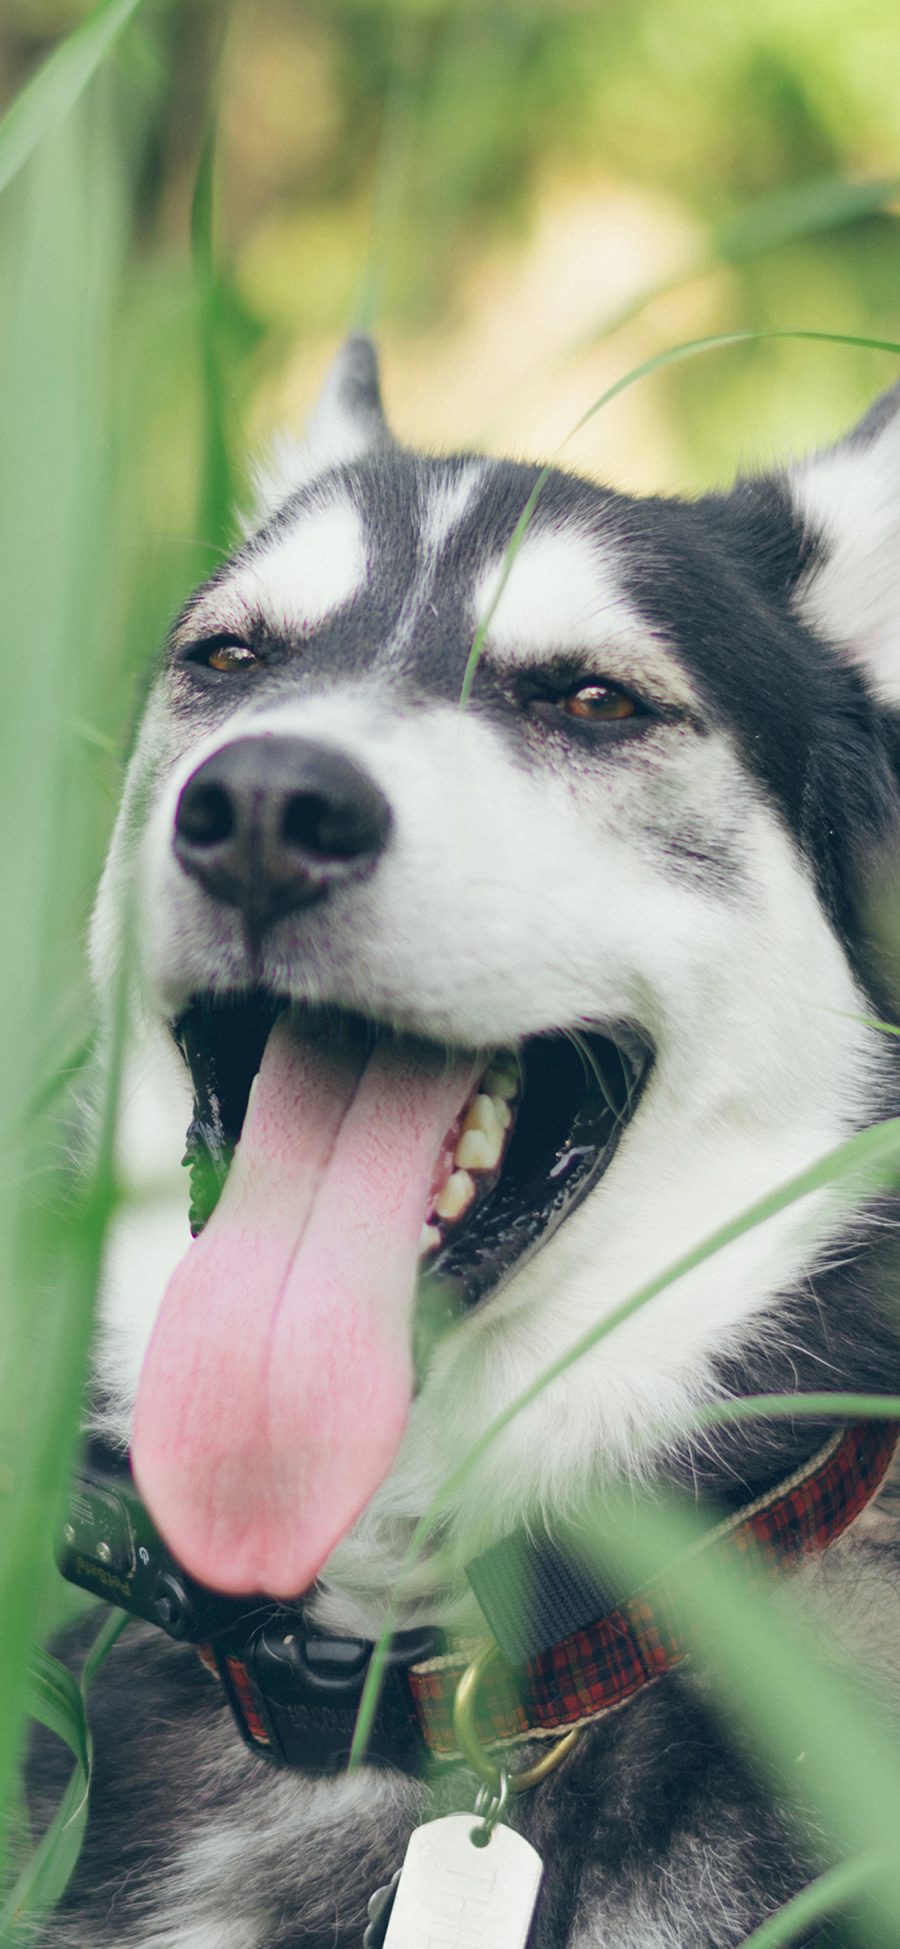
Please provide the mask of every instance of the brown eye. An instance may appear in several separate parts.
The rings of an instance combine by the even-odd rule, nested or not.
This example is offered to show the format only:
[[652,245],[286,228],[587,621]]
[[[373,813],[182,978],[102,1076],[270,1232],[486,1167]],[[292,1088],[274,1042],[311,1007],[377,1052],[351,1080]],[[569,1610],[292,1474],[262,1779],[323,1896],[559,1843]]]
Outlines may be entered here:
[[235,674],[245,672],[260,664],[260,659],[247,645],[239,643],[219,643],[209,648],[202,660],[208,668],[224,674]]
[[584,685],[576,691],[560,700],[560,708],[571,717],[594,722],[607,722],[623,720],[635,716],[636,706],[634,700],[614,685],[596,683]]

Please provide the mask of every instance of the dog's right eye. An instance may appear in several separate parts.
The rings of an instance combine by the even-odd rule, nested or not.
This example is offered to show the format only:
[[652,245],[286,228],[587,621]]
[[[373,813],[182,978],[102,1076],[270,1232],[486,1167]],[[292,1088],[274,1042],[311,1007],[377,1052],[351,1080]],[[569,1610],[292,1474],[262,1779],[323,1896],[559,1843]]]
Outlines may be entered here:
[[237,639],[219,637],[194,645],[187,658],[191,663],[226,675],[243,674],[262,666],[262,659],[245,643]]

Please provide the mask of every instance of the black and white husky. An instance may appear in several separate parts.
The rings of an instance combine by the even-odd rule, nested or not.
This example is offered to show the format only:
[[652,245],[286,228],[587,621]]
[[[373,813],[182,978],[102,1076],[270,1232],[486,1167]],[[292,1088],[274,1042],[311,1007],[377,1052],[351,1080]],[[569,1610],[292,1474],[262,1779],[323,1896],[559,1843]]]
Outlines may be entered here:
[[[551,470],[511,567],[506,553],[538,470],[468,455],[435,460],[397,446],[385,426],[371,345],[355,338],[340,356],[304,441],[276,453],[248,541],[191,599],[174,627],[138,738],[93,927],[94,970],[108,991],[133,930],[140,989],[125,1089],[121,1168],[135,1195],[110,1249],[97,1368],[103,1434],[131,1447],[138,1484],[169,1546],[193,1576],[221,1591],[289,1597],[317,1585],[308,1610],[322,1632],[375,1638],[393,1601],[399,1626],[485,1635],[464,1566],[524,1524],[533,1537],[613,1475],[673,1478],[732,1508],[765,1492],[821,1447],[827,1423],[772,1421],[670,1445],[701,1403],[771,1389],[898,1388],[900,1333],[890,1305],[891,1214],[852,1211],[823,1193],[750,1232],[629,1318],[518,1415],[475,1467],[425,1561],[397,1582],[412,1526],[483,1429],[570,1343],[684,1251],[852,1133],[900,1109],[895,1045],[870,1022],[893,1007],[878,897],[900,845],[900,411],[890,396],[836,449],[698,501],[632,500]],[[192,1651],[143,1626],[123,1637],[96,1690],[96,1793],[87,1848],[47,1943],[158,1949],[359,1949],[369,1896],[397,1867],[411,1826],[437,1805],[471,1807],[475,1781],[464,1766],[442,1770],[436,1789],[390,1768],[323,1780],[273,1768],[243,1749],[216,1684]],[[811,1861],[712,1716],[699,1679],[673,1672],[587,1731],[556,1774],[517,1801],[512,1820],[541,1847],[548,1867],[531,1942],[541,1949],[728,1949],[803,1882]],[[900,1621],[891,1621],[893,1528],[857,1523],[806,1576],[826,1580],[841,1628],[900,1669]],[[170,1030],[188,1021],[239,1149],[210,1225],[189,1245],[185,1191],[171,1189],[191,1111],[191,1079]],[[453,1297],[414,1361],[419,1289]],[[490,616],[465,709],[459,701],[479,619]],[[35,1767],[38,1800],[58,1792],[47,1753]]]

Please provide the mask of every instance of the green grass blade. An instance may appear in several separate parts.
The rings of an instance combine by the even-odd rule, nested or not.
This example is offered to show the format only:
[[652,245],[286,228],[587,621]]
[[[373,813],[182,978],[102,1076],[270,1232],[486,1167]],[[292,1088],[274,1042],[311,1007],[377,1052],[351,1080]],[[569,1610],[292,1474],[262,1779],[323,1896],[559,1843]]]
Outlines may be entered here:
[[215,275],[214,236],[214,213],[216,129],[213,123],[207,133],[199,161],[191,207],[190,228],[192,257],[195,276],[201,284],[212,280]]
[[709,242],[707,258],[710,269],[722,261],[734,264],[788,244],[794,244],[829,230],[844,227],[881,212],[900,197],[900,175],[859,181],[831,177],[807,183],[760,198],[713,229]]
[[603,391],[570,430],[561,443],[559,451],[604,407],[639,381],[655,372],[715,350],[740,344],[778,340],[793,340],[833,345],[862,347],[900,356],[900,342],[858,334],[836,333],[813,329],[793,328],[741,330],[706,336],[665,348],[640,363]]
[[793,1419],[824,1418],[851,1422],[861,1420],[900,1420],[900,1395],[859,1393],[834,1391],[793,1394],[760,1394],[701,1407],[692,1413],[688,1422],[679,1424],[677,1432],[763,1418]]
[[83,1844],[87,1818],[86,1775],[79,1766],[73,1770],[53,1822],[18,1875],[0,1910],[0,1949],[21,1949],[32,1937],[32,1922],[37,1913],[55,1907],[64,1893],[76,1865]]
[[[702,337],[665,348],[632,368],[602,392],[571,427],[555,451],[554,460],[597,413],[632,386],[656,372],[715,350],[750,342],[785,339],[816,342],[835,345],[864,347],[900,356],[900,342],[866,336],[797,328],[742,330]],[[469,701],[485,639],[518,553],[526,536],[540,495],[553,467],[548,463],[538,474],[503,556],[498,581],[486,612],[479,620],[465,669],[460,695],[460,707],[464,709]]]
[[68,1094],[75,1079],[82,1075],[96,1052],[96,1043],[93,1035],[89,1035],[67,1053],[66,1057],[43,1079],[27,1108],[27,1121],[36,1121]]
[[703,1405],[676,1419],[650,1422],[643,1431],[643,1441],[637,1441],[638,1450],[642,1446],[651,1454],[658,1451],[662,1442],[678,1442],[698,1431],[738,1423],[770,1419],[796,1421],[823,1420],[831,1424],[872,1420],[900,1422],[900,1395],[823,1391],[805,1393],[752,1395]]
[[[77,1428],[79,1402],[106,1225],[116,1199],[112,1134],[122,1010],[119,1002],[94,1152],[74,1182],[54,1082],[48,1086],[47,1027],[64,973],[68,980],[75,948],[73,890],[88,883],[87,836],[77,811],[71,725],[96,664],[110,541],[107,453],[99,432],[108,411],[115,288],[123,240],[119,194],[122,179],[112,100],[95,85],[90,108],[85,102],[44,141],[11,197],[8,213],[12,264],[0,366],[0,439],[6,462],[0,482],[0,545],[5,567],[5,614],[10,637],[35,646],[0,720],[0,810],[6,830],[15,835],[0,888],[0,1284],[1,1291],[0,1448],[8,1458],[0,1526],[0,1601],[4,1654],[0,1662],[0,1830],[2,1835],[22,1733],[28,1658],[51,1569],[47,1541],[54,1531]],[[52,509],[53,545],[48,547],[48,509]]]
[[[856,1197],[897,1182],[900,1173],[900,1118],[892,1119],[854,1135],[802,1172],[719,1228],[624,1300],[605,1317],[583,1333],[491,1422],[448,1475],[416,1526],[398,1575],[398,1587],[420,1554],[430,1536],[475,1469],[506,1428],[558,1378],[613,1331],[683,1277],[747,1233],[808,1196],[840,1185],[853,1190]],[[375,1648],[361,1699],[350,1762],[357,1763],[371,1728],[383,1672],[385,1648],[394,1626],[393,1610]]]
[[[233,541],[236,483],[229,442],[225,344],[227,332],[228,294],[224,277],[217,268],[214,220],[215,204],[216,131],[214,122],[210,127],[200,160],[191,211],[191,239],[196,292],[203,409],[203,433],[197,531],[200,542],[223,554]],[[211,565],[206,559],[198,567],[198,576],[206,577]]]
[[423,22],[399,18],[394,23],[391,72],[374,172],[369,240],[351,320],[352,331],[373,333],[382,309],[391,242],[401,229],[401,216],[412,169],[417,117],[422,92],[427,42]]
[[784,1949],[798,1940],[812,1925],[829,1917],[871,1886],[881,1864],[878,1857],[868,1855],[842,1862],[816,1879],[745,1939],[740,1949]]
[[540,471],[520,516],[504,555],[496,585],[491,600],[478,624],[466,665],[459,700],[460,708],[465,708],[468,703],[487,633],[506,586],[517,555],[527,532],[536,504],[552,468],[546,465]]
[[94,1679],[119,1636],[131,1620],[127,1614],[116,1610],[106,1619],[85,1662],[80,1685],[67,1669],[43,1651],[35,1652],[29,1686],[29,1712],[70,1746],[76,1761],[58,1810],[39,1844],[18,1875],[0,1910],[0,1949],[15,1949],[28,1937],[27,1919],[55,1906],[61,1899],[78,1859],[86,1826],[93,1761],[93,1749],[86,1711],[88,1695]]
[[17,96],[0,121],[0,193],[26,163],[43,137],[60,126],[105,58],[115,40],[141,4],[141,0],[100,0],[100,4],[52,51],[42,66]]
[[739,1238],[810,1195],[840,1185],[853,1186],[856,1196],[895,1184],[900,1176],[900,1118],[894,1118],[856,1134],[808,1168],[719,1228],[614,1308],[605,1318],[584,1332],[522,1392],[489,1426],[446,1481],[432,1509],[435,1515],[460,1489],[477,1462],[509,1424],[575,1362],[656,1297]]
[[32,1666],[29,1674],[27,1708],[29,1714],[67,1743],[84,1771],[88,1770],[88,1735],[78,1683],[68,1669],[44,1649],[37,1647],[32,1655]]
[[807,1826],[801,1810],[807,1804],[822,1824],[825,1857],[879,1856],[880,1868],[854,1890],[861,1939],[873,1949],[897,1949],[900,1944],[900,1854],[896,1846],[896,1812],[900,1799],[900,1750],[883,1704],[832,1654],[826,1655],[820,1634],[813,1630],[798,1583],[781,1578],[774,1603],[771,1577],[726,1547],[705,1548],[702,1520],[684,1497],[663,1494],[638,1501],[630,1491],[605,1496],[602,1509],[595,1508],[584,1553],[585,1563],[614,1579],[616,1588],[638,1591],[662,1575],[665,1609],[688,1653],[691,1667],[702,1666],[726,1734],[750,1753],[757,1769],[785,1794],[785,1814],[796,1804],[801,1834]]

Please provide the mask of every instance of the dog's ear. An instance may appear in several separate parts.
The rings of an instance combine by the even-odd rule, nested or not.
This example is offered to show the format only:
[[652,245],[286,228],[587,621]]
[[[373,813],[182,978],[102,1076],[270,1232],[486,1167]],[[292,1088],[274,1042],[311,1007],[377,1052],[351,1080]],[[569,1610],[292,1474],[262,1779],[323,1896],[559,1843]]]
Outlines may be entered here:
[[349,462],[374,449],[393,443],[382,406],[376,349],[370,338],[360,334],[346,339],[328,372],[321,392],[300,439],[288,436],[276,441],[266,460],[253,474],[256,499],[253,526],[274,512],[288,496],[334,466]]
[[900,389],[899,385],[879,399],[858,426],[836,446],[790,468],[790,489],[813,545],[813,558],[797,587],[795,602],[807,622],[841,649],[866,673],[879,695],[894,706],[900,704]]

